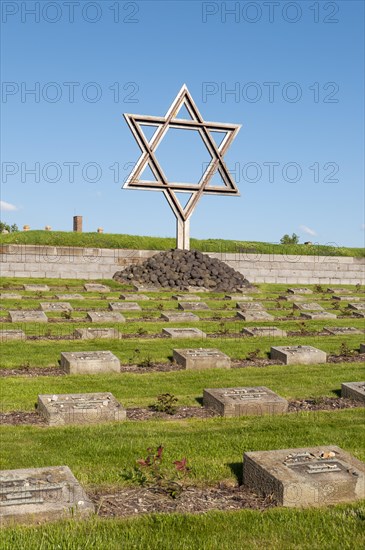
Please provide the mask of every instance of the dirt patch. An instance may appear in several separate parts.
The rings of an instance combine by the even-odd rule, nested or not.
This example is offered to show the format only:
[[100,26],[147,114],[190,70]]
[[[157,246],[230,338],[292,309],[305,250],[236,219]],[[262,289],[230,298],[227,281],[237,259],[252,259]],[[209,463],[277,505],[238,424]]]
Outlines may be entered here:
[[36,412],[16,411],[6,413],[0,413],[0,425],[37,425],[46,427],[47,425],[43,418]]
[[346,363],[351,362],[349,363],[365,362],[365,354],[361,354],[356,352],[355,351],[353,355],[332,355],[328,356],[327,361],[329,363],[342,363],[342,362]]
[[312,398],[290,401],[289,403],[288,412],[311,411],[323,411],[343,409],[363,407],[363,403],[350,399],[338,397],[339,398],[325,397],[321,397],[317,398]]
[[134,488],[126,488],[111,492],[94,491],[88,494],[95,504],[100,517],[125,517],[153,513],[203,513],[213,510],[220,510],[224,511],[245,509],[264,510],[276,506],[275,502],[270,498],[261,497],[243,487],[230,487],[224,484],[220,484],[216,487],[210,487],[200,488],[191,486],[186,488],[178,498],[173,499],[157,489],[140,487]]
[[66,372],[59,368],[53,367],[20,367],[16,369],[0,369],[0,378],[3,377],[25,376],[29,377],[48,376],[62,376],[66,375]]

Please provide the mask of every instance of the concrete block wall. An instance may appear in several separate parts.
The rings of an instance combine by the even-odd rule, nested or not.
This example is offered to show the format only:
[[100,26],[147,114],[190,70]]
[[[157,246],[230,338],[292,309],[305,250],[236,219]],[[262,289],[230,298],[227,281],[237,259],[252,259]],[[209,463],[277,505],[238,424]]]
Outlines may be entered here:
[[[96,249],[76,247],[61,247],[30,245],[2,245],[0,249],[0,270],[3,277],[29,277],[100,279],[110,279],[116,271],[121,270],[131,264],[139,264],[159,251],[115,249]],[[242,273],[250,282],[257,283],[310,284],[365,284],[365,258],[310,256],[295,256],[272,254],[208,253],[212,257],[216,257]]]

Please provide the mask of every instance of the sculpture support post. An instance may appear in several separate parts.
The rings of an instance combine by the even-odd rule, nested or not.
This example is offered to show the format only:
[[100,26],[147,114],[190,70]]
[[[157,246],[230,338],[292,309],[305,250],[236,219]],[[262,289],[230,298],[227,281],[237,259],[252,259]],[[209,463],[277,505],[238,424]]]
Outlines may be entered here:
[[189,219],[185,221],[177,217],[177,249],[186,250],[190,250],[190,221]]

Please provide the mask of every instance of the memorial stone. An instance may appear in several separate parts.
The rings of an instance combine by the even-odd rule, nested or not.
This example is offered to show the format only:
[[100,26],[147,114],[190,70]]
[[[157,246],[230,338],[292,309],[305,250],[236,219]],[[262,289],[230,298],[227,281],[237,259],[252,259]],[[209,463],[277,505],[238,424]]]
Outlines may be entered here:
[[195,328],[162,328],[162,334],[171,338],[206,338],[206,333],[205,333],[199,329]]
[[258,387],[220,388],[208,389],[204,389],[203,398],[204,407],[212,409],[216,411],[222,416],[230,417],[251,415],[276,414],[281,414],[287,412],[288,406],[288,402],[266,387]]
[[11,299],[18,300],[22,299],[22,295],[15,293],[7,292],[3,292],[5,293],[1,293],[0,296],[1,299]]
[[86,339],[96,339],[100,338],[105,339],[118,339],[122,338],[122,334],[116,329],[112,328],[79,328],[74,331],[75,338]]
[[295,303],[294,301],[293,306],[293,308],[296,309],[303,311],[324,311],[324,309],[320,304],[314,303]]
[[335,319],[337,318],[336,314],[324,311],[320,312],[301,312],[299,316],[305,319],[318,320]]
[[200,310],[209,310],[209,306],[203,302],[179,302],[178,305],[178,309],[186,311],[187,310],[193,310],[191,311]]
[[111,289],[107,286],[102,284],[91,283],[87,283],[84,285],[84,289],[88,292],[109,292],[110,290]]
[[230,358],[225,354],[219,350],[215,349],[208,349],[201,348],[197,349],[173,349],[173,360],[187,370],[192,369],[225,368],[230,368],[231,364]]
[[237,311],[236,316],[240,319],[247,321],[273,321],[275,317],[271,315],[265,311],[260,311],[258,310],[256,311],[249,312]]
[[296,364],[304,364],[302,365],[313,364],[326,363],[327,359],[327,354],[323,351],[311,346],[303,345],[294,345],[292,346],[279,346],[271,347],[270,354],[271,359],[280,361],[287,365]]
[[351,399],[365,403],[365,381],[361,382],[349,382],[341,384],[341,395],[342,397]]
[[72,307],[69,303],[65,302],[43,302],[39,304],[42,311],[51,312],[62,312],[67,311],[65,312],[73,311]]
[[276,327],[269,327],[265,326],[263,327],[247,327],[242,329],[242,333],[243,333],[250,336],[279,337],[286,337],[287,335],[286,331],[279,329]]
[[179,301],[190,301],[188,302],[196,301],[200,301],[201,299],[201,297],[195,294],[187,294],[183,295],[174,295],[173,294],[172,299]]
[[130,301],[148,301],[150,298],[147,296],[143,294],[139,294],[135,293],[134,294],[130,293],[131,294],[121,294],[119,298],[123,300]]
[[10,310],[9,315],[12,322],[48,322],[48,318],[43,311],[21,310]]
[[141,311],[141,308],[138,303],[126,301],[127,302],[117,302],[109,303],[109,309],[113,311]]
[[293,294],[303,295],[304,294],[312,294],[313,292],[313,291],[307,288],[288,288],[287,291],[288,293]]
[[23,287],[25,291],[48,291],[50,290],[48,285],[38,284],[24,284]]
[[343,335],[360,334],[363,332],[358,329],[353,327],[337,327],[333,326],[335,327],[324,327],[324,329],[323,330],[329,334],[334,335]]
[[76,293],[74,294],[57,294],[55,295],[57,299],[62,300],[83,300],[84,298],[84,296],[80,294]]
[[24,340],[26,337],[25,333],[21,330],[0,330],[0,342],[4,342],[14,340]]
[[87,319],[91,321],[96,323],[96,322],[100,323],[105,322],[125,322],[125,317],[124,317],[118,312],[100,312],[95,311],[91,312],[87,312]]
[[108,372],[120,372],[120,362],[118,358],[109,351],[95,351],[91,352],[61,352],[60,367],[70,374],[96,374]]
[[165,311],[167,312],[162,313],[160,318],[166,321],[173,322],[190,322],[199,321],[200,319],[198,316],[192,313],[186,312],[175,312],[173,311],[169,312]]

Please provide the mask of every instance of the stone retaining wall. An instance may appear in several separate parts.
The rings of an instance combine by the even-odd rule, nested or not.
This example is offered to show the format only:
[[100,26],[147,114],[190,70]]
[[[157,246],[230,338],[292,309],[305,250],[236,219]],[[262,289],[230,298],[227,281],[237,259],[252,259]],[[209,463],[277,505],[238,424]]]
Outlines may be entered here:
[[[140,263],[158,252],[157,251],[114,249],[97,249],[73,247],[63,247],[28,245],[2,245],[0,249],[0,261],[1,277],[28,277],[102,279],[110,279],[116,271],[134,263]],[[326,284],[365,284],[365,258],[316,256],[294,256],[274,254],[208,253],[212,257],[218,258],[245,275],[250,282],[257,283]]]

